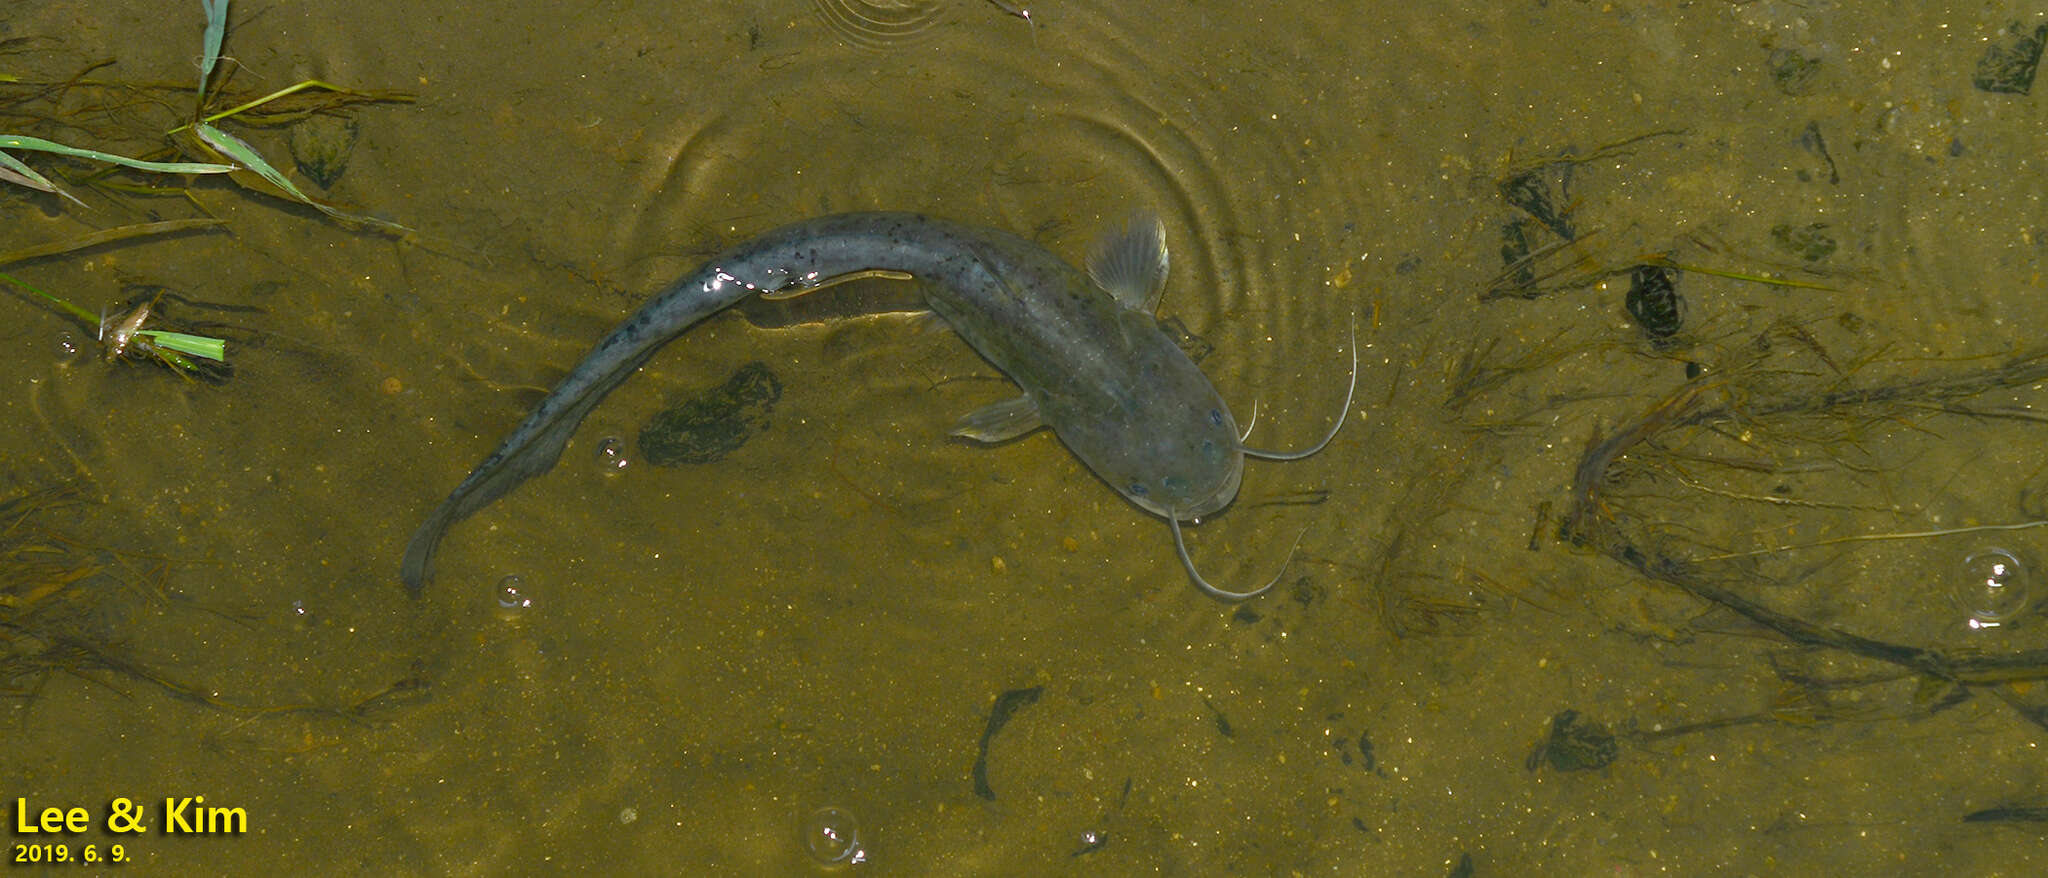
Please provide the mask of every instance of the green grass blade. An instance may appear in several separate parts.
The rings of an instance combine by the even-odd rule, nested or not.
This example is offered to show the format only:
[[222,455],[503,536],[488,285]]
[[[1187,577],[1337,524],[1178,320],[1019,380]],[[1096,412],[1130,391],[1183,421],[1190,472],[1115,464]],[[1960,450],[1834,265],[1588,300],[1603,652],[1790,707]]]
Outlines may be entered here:
[[53,193],[58,191],[54,184],[45,177],[17,159],[0,151],[0,166],[5,168],[26,179],[24,184],[44,191]]
[[134,333],[135,336],[146,338],[159,347],[220,362],[225,362],[225,339],[159,330],[141,330]]
[[45,177],[17,159],[0,151],[0,180],[58,195],[84,206],[83,202],[58,187]]
[[218,59],[224,35],[229,0],[200,0],[207,20],[203,36],[203,50],[199,83],[197,95],[199,105],[203,107],[207,83]]
[[202,122],[194,125],[194,130],[205,143],[228,158],[241,164],[302,203],[325,210],[332,210],[315,202],[259,154],[250,144],[208,123]]
[[[161,173],[190,174],[228,173],[236,170],[235,166],[212,163],[182,162],[153,162],[130,158],[96,150],[68,146],[38,138],[19,135],[0,135],[0,149],[22,149],[52,153],[106,162],[136,169]],[[27,167],[14,160],[0,163],[19,173]],[[29,170],[29,174],[39,177]]]
[[0,272],[0,279],[21,288],[42,298],[84,322],[88,326],[97,326],[100,318],[76,305],[41,290],[4,272]]
[[199,122],[192,126],[193,130],[204,143],[228,158],[241,163],[293,198],[341,222],[365,224],[396,232],[412,232],[409,228],[394,222],[345,212],[311,198],[265,160],[250,144],[206,122]]

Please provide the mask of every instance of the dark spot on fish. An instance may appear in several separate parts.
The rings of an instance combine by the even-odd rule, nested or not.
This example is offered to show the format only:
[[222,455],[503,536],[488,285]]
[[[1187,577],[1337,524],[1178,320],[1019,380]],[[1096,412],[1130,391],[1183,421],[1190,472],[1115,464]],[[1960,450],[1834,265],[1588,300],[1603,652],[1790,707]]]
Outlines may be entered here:
[[658,413],[641,430],[638,437],[640,452],[644,460],[658,466],[711,463],[723,459],[770,425],[769,416],[783,389],[772,369],[758,361],[741,366],[724,384]]

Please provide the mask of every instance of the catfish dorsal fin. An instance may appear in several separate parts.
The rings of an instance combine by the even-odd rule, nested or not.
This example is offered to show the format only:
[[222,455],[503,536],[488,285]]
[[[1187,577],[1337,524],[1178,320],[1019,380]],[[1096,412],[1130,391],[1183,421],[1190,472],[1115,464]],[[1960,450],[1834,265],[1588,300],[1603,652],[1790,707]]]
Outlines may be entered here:
[[1086,264],[1088,274],[1094,282],[1126,308],[1150,314],[1156,310],[1163,292],[1168,273],[1169,262],[1163,223],[1155,214],[1140,210],[1129,216],[1122,225],[1106,228],[1092,245]]

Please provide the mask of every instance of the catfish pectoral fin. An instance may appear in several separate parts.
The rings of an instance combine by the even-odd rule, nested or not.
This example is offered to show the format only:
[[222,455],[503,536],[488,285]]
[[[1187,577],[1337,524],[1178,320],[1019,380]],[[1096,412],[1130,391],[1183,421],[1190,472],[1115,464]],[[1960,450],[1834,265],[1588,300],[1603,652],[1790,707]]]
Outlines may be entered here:
[[1000,443],[1019,437],[1044,426],[1041,414],[1034,400],[1028,394],[1001,401],[970,412],[962,417],[950,431],[950,435],[988,444]]

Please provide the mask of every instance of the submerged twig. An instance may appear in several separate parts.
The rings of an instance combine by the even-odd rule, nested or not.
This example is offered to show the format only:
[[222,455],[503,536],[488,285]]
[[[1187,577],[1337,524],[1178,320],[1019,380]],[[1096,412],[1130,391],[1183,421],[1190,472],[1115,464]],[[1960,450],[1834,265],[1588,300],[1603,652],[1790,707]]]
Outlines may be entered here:
[[0,266],[66,253],[133,238],[171,234],[184,231],[218,228],[225,224],[224,219],[196,218],[134,224],[93,231],[63,240],[34,245],[0,253]]

